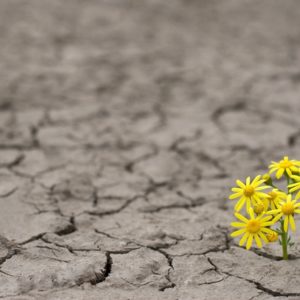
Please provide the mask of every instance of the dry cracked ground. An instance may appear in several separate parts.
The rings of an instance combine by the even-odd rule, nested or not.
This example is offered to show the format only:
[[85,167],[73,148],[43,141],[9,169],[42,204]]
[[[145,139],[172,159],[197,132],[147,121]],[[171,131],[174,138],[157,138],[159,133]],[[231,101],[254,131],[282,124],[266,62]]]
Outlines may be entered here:
[[300,159],[300,2],[296,0],[172,0],[0,0],[0,7],[0,256],[0,298],[17,300],[50,299],[168,299],[239,299],[243,300],[300,299],[300,233],[293,235],[296,242],[288,262],[280,260],[280,249],[274,244],[248,251],[237,246],[237,241],[229,238],[233,203],[228,200],[229,189],[235,179],[264,172],[270,160],[278,159],[285,154]]

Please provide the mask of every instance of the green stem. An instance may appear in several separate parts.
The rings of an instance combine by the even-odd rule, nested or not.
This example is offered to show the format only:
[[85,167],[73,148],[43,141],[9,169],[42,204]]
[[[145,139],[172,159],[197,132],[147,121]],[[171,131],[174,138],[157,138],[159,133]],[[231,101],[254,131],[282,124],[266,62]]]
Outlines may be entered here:
[[281,240],[282,246],[283,258],[284,260],[288,260],[288,251],[287,247],[288,245],[287,240],[288,236],[288,232],[285,232],[284,229],[284,223],[282,219],[281,224]]

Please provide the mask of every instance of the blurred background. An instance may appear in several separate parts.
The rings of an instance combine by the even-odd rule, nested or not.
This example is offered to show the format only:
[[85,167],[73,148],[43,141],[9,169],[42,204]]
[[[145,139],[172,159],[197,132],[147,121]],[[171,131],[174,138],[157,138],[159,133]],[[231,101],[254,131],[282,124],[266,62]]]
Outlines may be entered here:
[[0,147],[4,167],[16,159],[19,172],[33,175],[61,165],[76,166],[86,172],[101,170],[110,165],[117,165],[122,170],[142,175],[155,182],[168,182],[173,186],[189,183],[198,187],[201,178],[220,180],[221,191],[218,198],[227,190],[227,181],[261,172],[270,161],[280,158],[284,154],[299,157],[300,68],[300,1],[251,1],[243,0],[213,1],[179,0],[169,1],[149,0],[145,1],[131,0],[56,0],[50,1],[28,0],[1,0],[0,5]]
[[[266,172],[270,161],[279,159],[284,155],[300,160],[300,0],[22,0],[0,0],[0,203],[1,207],[0,232],[5,238],[26,245],[50,232],[47,242],[58,241],[77,248],[97,246],[108,251],[129,251],[124,239],[165,251],[170,255],[186,255],[203,253],[205,247],[229,249],[227,237],[232,214],[228,207],[234,205],[227,198],[235,179]],[[137,269],[124,275],[122,269],[134,268],[135,264],[116,257],[112,272],[142,285],[147,275],[130,276],[150,267],[142,259],[136,263]],[[183,258],[182,269],[172,285],[163,272],[164,287],[159,280],[153,282],[161,289],[180,286],[182,274],[190,274],[190,270],[182,271],[187,265]],[[11,294],[23,294],[14,282]],[[202,241],[203,236],[213,227],[215,233]],[[28,289],[43,289],[38,280],[36,286]],[[100,238],[96,230],[106,232]],[[34,268],[33,274],[43,274]],[[118,237],[113,241],[108,234]],[[168,261],[159,253],[166,265]],[[1,297],[9,292],[2,290]],[[16,270],[22,264],[16,262]]]
[[[262,172],[270,160],[277,160],[284,154],[299,158],[300,58],[300,3],[296,0],[281,1],[213,0],[209,1],[183,0],[166,1],[152,0],[143,1],[133,0],[55,0],[51,1],[29,0],[1,0],[0,5],[0,145],[2,166],[14,171],[14,175],[32,178],[45,173],[52,174],[45,179],[38,178],[49,189],[70,176],[66,169],[94,178],[113,167],[121,178],[119,183],[126,186],[117,196],[124,197],[129,193],[125,183],[131,174],[138,176],[130,184],[140,186],[139,180],[166,185],[178,189],[187,185],[205,198],[212,197],[218,201],[225,200],[229,186],[235,178]],[[211,192],[206,187],[211,185],[218,188]]]
[[209,155],[223,165],[227,172],[243,172],[236,169],[236,162],[245,159],[252,163],[269,155],[274,157],[294,150],[298,143],[300,72],[299,68],[300,18],[299,1],[251,1],[243,0],[213,1],[181,0],[168,1],[150,0],[145,1],[129,0],[56,0],[50,1],[28,0],[1,0],[0,5],[0,79],[0,142],[2,148],[32,148],[35,143],[45,146],[65,145],[88,145],[118,151],[122,148],[140,146],[162,149],[175,149],[178,141],[185,142],[182,151],[188,156],[194,154]]

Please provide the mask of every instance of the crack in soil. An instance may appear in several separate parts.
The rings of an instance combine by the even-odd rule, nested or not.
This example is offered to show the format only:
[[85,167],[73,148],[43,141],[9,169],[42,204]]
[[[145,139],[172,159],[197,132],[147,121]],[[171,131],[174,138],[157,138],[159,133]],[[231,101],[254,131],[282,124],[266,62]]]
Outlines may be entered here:
[[201,206],[205,203],[204,198],[202,199],[198,203],[184,204],[173,204],[166,206],[149,207],[147,208],[141,209],[142,212],[147,213],[155,213],[159,212],[163,210],[174,209],[188,209],[197,207]]
[[211,258],[207,258],[209,263],[212,265],[219,274],[225,274],[232,277],[238,278],[242,280],[244,280],[255,285],[255,286],[258,290],[262,291],[267,294],[275,297],[279,297],[281,296],[285,297],[300,296],[300,293],[288,293],[275,291],[264,286],[259,282],[245,278],[241,276],[235,275],[228,272],[223,271],[213,262]]
[[113,261],[110,252],[106,252],[106,263],[103,270],[100,271],[102,272],[96,273],[95,272],[96,278],[91,280],[90,282],[92,285],[96,285],[100,283],[105,281],[110,274],[111,274]]
[[137,195],[130,199],[129,199],[123,204],[118,208],[110,210],[104,211],[105,212],[89,211],[85,211],[82,213],[87,213],[87,214],[100,217],[104,216],[117,214],[124,210],[125,209],[132,203],[137,200],[137,199],[142,197],[141,195]]

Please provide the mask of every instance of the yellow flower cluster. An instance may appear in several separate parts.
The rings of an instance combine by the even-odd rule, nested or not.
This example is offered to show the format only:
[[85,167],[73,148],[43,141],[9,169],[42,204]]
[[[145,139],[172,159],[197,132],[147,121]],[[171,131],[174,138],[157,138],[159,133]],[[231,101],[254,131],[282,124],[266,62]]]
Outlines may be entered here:
[[[231,234],[232,237],[243,235],[238,245],[242,246],[246,243],[246,249],[251,249],[254,240],[258,248],[262,248],[262,240],[266,243],[273,242],[278,240],[278,235],[281,237],[280,242],[283,248],[283,256],[286,260],[288,256],[287,251],[287,247],[290,241],[290,237],[288,237],[288,232],[289,226],[294,232],[296,229],[294,214],[300,214],[300,203],[296,203],[300,196],[300,161],[291,160],[286,156],[278,162],[272,161],[269,167],[269,173],[262,176],[258,175],[252,180],[248,176],[245,181],[236,180],[236,186],[231,189],[232,193],[229,197],[230,200],[236,200],[234,208],[235,212],[234,214],[238,221],[230,223],[233,227],[240,228]],[[280,180],[284,175],[287,181],[287,189],[284,191],[275,186],[271,176],[275,172],[276,180]],[[240,213],[243,209],[249,215],[249,219]],[[281,223],[281,227],[274,229],[270,228],[275,225]],[[292,194],[297,191],[295,196]]]

